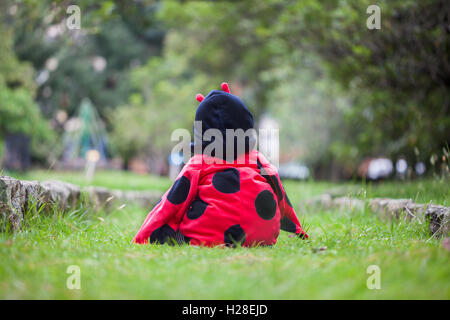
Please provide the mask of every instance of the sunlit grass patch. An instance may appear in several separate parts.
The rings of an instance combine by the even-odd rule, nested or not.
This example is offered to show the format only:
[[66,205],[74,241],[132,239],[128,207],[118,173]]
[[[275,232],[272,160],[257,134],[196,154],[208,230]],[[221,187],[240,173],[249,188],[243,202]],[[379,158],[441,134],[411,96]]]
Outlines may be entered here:
[[10,175],[15,178],[26,180],[36,180],[40,181],[47,180],[59,180],[75,184],[81,186],[98,186],[112,189],[131,190],[153,190],[166,191],[172,183],[169,178],[152,175],[142,175],[130,172],[114,170],[97,170],[92,180],[88,182],[83,172],[72,171],[33,170],[25,173],[13,172],[4,172],[5,175]]
[[[0,233],[0,298],[20,298],[105,299],[109,298],[164,299],[328,299],[343,298],[373,299],[414,298],[450,298],[450,272],[448,268],[449,252],[442,248],[439,239],[430,238],[425,224],[396,221],[384,222],[368,211],[320,210],[302,215],[302,220],[311,236],[309,241],[290,238],[283,231],[275,247],[243,248],[203,248],[184,246],[133,245],[131,241],[147,213],[146,209],[127,207],[108,213],[94,213],[88,207],[62,214],[28,216],[23,231],[12,234]],[[69,290],[66,285],[67,268],[72,265],[79,266],[81,271],[81,290]],[[367,267],[375,264],[381,269],[381,290],[367,289]],[[288,187],[295,190],[295,182]]]

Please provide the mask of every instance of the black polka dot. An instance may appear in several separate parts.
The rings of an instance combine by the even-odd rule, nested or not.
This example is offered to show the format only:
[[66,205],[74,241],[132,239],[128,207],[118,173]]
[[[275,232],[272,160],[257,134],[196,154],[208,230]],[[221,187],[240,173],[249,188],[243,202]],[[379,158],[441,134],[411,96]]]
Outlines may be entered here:
[[257,158],[257,166],[259,170],[260,168],[260,174],[264,177],[271,187],[274,192],[277,196],[279,202],[283,201],[283,192],[279,182],[279,180],[276,175],[271,175],[267,174],[267,173],[260,161]]
[[227,246],[231,246],[242,245],[245,241],[246,236],[245,232],[239,224],[230,227],[225,231],[224,236],[224,241]]
[[175,230],[170,227],[170,226],[166,224],[154,230],[151,234],[149,240],[150,243],[158,243],[163,244],[170,241],[172,239],[174,239],[175,234]]
[[273,218],[275,216],[276,212],[277,204],[274,198],[272,193],[268,190],[264,190],[260,192],[256,198],[255,203],[255,207],[258,214],[261,218],[265,220],[269,220]]
[[214,187],[219,191],[223,193],[237,193],[240,189],[239,171],[237,169],[232,168],[216,173],[213,177],[212,182]]
[[189,192],[190,186],[190,182],[188,178],[184,176],[182,176],[182,177],[175,181],[175,182],[171,188],[167,196],[167,199],[172,203],[177,205],[182,203],[187,199]]
[[284,231],[291,232],[296,232],[296,225],[293,221],[286,217],[283,217],[280,221],[280,229]]
[[209,204],[205,202],[199,198],[198,198],[194,200],[191,206],[187,212],[187,216],[188,218],[193,220],[199,218],[205,211],[208,205]]
[[280,186],[279,181],[276,175],[263,175],[266,179],[267,181],[270,185],[272,189],[277,196],[279,202],[281,202],[283,199],[283,192]]

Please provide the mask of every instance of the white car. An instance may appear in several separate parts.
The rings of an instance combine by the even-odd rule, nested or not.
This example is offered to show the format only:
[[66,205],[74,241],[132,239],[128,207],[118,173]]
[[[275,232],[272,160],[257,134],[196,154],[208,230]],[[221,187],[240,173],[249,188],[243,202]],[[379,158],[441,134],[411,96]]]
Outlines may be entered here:
[[305,165],[294,162],[288,162],[290,163],[281,164],[278,171],[281,179],[287,179],[304,180],[309,178],[309,173],[310,175],[309,169]]

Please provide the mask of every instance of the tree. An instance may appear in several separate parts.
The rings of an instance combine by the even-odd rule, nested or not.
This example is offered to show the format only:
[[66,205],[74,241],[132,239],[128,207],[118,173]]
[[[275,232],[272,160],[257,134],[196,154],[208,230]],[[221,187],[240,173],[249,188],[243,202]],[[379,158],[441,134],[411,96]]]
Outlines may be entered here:
[[405,156],[412,162],[416,160],[427,160],[430,156],[444,147],[450,136],[450,62],[450,41],[448,25],[450,18],[450,4],[446,1],[384,1],[380,3],[381,11],[381,30],[369,30],[366,26],[366,9],[372,3],[368,1],[315,1],[293,2],[286,8],[274,35],[283,38],[292,50],[309,50],[317,53],[322,57],[331,77],[339,82],[351,95],[353,106],[345,115],[348,134],[340,145],[354,145],[358,151],[357,159],[368,155]]
[[207,92],[214,88],[207,78],[189,69],[188,61],[181,56],[171,55],[170,44],[166,48],[166,52],[162,58],[156,57],[149,60],[147,64],[134,70],[131,75],[131,84],[136,92],[130,96],[129,103],[120,107],[115,112],[111,114],[110,121],[112,125],[111,140],[113,148],[119,153],[126,163],[133,156],[155,157],[161,159],[167,159],[173,145],[170,140],[171,133],[178,128],[192,129],[196,107],[198,103],[195,99],[195,92]]
[[138,65],[145,63],[150,56],[159,53],[163,34],[155,22],[153,10],[154,1],[146,1],[130,6],[120,1],[90,1],[86,0],[77,2],[80,8],[82,25],[80,30],[68,30],[65,23],[68,16],[65,9],[72,3],[66,2],[57,3],[48,0],[40,1],[22,1],[13,17],[15,49],[20,60],[30,61],[38,72],[45,75],[38,85],[36,98],[46,117],[53,117],[60,108],[72,116],[84,97],[88,97],[96,105],[100,115],[104,117],[117,105],[125,103],[130,93],[127,76],[129,71]]
[[[0,25],[0,38],[3,40],[0,44],[0,138],[8,140],[14,139],[15,144],[7,143],[6,158],[15,158],[11,154],[27,153],[28,137],[32,138],[34,150],[39,154],[39,148],[38,144],[44,140],[48,140],[52,138],[51,132],[47,123],[43,118],[39,109],[33,99],[35,88],[33,80],[33,70],[30,64],[19,62],[15,55],[14,55],[11,30],[4,25]],[[16,169],[25,169],[28,165],[29,159],[24,158],[13,166]],[[25,141],[24,148],[17,149],[21,141]]]
[[[250,1],[234,3],[215,3],[165,2],[160,15],[169,30],[174,30],[184,38],[179,44],[179,53],[188,57],[192,66],[206,73],[213,73],[217,76],[231,77],[244,85],[244,96],[257,116],[270,109],[270,103],[282,102],[277,109],[286,108],[285,102],[301,98],[300,93],[306,94],[305,83],[300,81],[301,76],[286,78],[275,76],[279,69],[287,68],[301,73],[307,67],[314,82],[325,76],[338,83],[327,82],[329,88],[342,87],[351,106],[338,113],[343,125],[335,128],[329,127],[333,142],[324,146],[332,159],[355,166],[363,157],[374,156],[406,157],[409,161],[426,160],[445,146],[450,135],[450,68],[450,40],[448,26],[450,7],[448,1],[383,1],[379,4],[381,8],[381,30],[370,30],[366,27],[367,9],[372,3],[368,1],[309,0],[301,1]],[[269,98],[281,89],[285,95],[281,101]],[[312,55],[316,55],[316,61],[312,66],[309,62]],[[277,117],[277,112],[272,110],[273,116]],[[291,82],[297,83],[297,90]],[[286,86],[293,89],[284,90]]]

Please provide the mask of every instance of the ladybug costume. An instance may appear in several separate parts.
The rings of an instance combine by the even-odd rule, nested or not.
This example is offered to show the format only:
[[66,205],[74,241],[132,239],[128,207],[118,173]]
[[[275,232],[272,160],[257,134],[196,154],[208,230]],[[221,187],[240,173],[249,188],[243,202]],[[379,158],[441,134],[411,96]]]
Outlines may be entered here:
[[[254,127],[253,117],[239,97],[231,95],[227,84],[223,82],[221,90],[213,90],[205,98],[198,93],[197,98],[200,103],[194,120],[202,122],[201,130],[194,126],[194,141],[193,148],[197,151],[185,165],[172,186],[162,197],[148,215],[133,241],[140,244],[151,243],[188,243],[201,246],[234,245],[252,246],[259,245],[274,245],[281,230],[297,234],[300,238],[309,238],[303,230],[281,182],[276,169],[264,156],[254,149],[254,142],[251,137],[246,137],[242,150],[234,144],[234,156],[231,160],[226,157],[226,129],[247,130]],[[208,156],[204,151],[213,142],[200,139],[207,129],[219,129],[223,134],[223,151],[219,161],[215,154]]]

